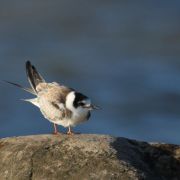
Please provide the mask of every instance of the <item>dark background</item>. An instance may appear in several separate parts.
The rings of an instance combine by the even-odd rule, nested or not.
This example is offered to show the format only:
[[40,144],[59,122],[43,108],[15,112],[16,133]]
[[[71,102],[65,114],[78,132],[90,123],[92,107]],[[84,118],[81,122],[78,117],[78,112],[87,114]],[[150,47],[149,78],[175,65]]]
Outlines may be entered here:
[[[2,0],[0,3],[0,79],[4,80],[8,80],[28,86],[24,65],[27,59],[32,61],[47,81],[57,81],[74,88],[89,96],[95,104],[101,106],[102,110],[93,113],[90,121],[76,127],[75,130],[84,133],[91,133],[108,134],[149,141],[157,141],[180,144],[180,23],[180,1],[176,0],[172,1],[161,0],[157,1],[153,0],[149,1],[111,0],[75,0],[38,0],[34,1],[24,0]],[[19,100],[30,97],[27,93],[5,84],[1,83],[0,88],[0,137],[47,133],[52,133],[52,124],[43,118],[38,109],[30,104]],[[65,131],[61,126],[59,129]]]

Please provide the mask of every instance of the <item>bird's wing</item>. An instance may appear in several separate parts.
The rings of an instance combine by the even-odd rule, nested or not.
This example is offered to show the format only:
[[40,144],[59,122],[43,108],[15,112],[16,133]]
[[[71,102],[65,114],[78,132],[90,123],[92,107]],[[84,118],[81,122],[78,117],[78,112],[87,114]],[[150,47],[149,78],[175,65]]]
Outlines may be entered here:
[[[47,115],[45,116],[53,119],[54,116],[56,116],[60,118],[62,118],[65,116],[69,115],[71,113],[66,109],[65,104],[65,102],[67,94],[72,91],[70,88],[63,86],[60,85],[56,83],[46,83],[46,88],[38,93],[38,98],[41,105],[41,109],[43,113]],[[37,86],[41,85],[43,84],[40,84]],[[37,89],[39,88],[41,87],[37,87]]]
[[40,75],[36,69],[31,63],[32,62],[28,61],[26,63],[26,71],[28,79],[29,82],[31,86],[34,90],[35,91],[37,92],[36,88],[38,84],[43,83],[45,83],[45,81],[41,75]]
[[[68,93],[72,91],[72,89],[65,86],[59,85],[58,83],[52,82],[54,83],[46,83],[46,85],[44,84],[44,88],[45,86],[44,93],[43,90],[41,90],[42,94],[44,94],[44,95],[48,100],[48,101],[56,103],[56,104],[63,103],[65,104],[66,97]],[[43,84],[39,84],[40,86],[38,87],[36,88],[40,89],[40,87],[42,88],[43,86]]]

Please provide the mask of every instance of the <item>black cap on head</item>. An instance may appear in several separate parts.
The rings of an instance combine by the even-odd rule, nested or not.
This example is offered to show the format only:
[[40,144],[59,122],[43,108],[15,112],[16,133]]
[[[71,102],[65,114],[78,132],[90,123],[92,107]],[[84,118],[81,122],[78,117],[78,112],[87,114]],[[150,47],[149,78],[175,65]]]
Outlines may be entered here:
[[79,105],[78,103],[84,100],[88,99],[88,97],[78,92],[75,92],[75,99],[73,103],[73,104],[76,109]]

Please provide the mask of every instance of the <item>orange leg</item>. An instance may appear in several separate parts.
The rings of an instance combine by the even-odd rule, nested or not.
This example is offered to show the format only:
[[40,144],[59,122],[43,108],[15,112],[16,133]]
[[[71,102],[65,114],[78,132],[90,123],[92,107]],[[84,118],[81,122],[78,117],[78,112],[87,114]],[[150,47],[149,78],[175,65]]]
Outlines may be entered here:
[[58,129],[56,124],[52,124],[54,125],[54,130],[53,134],[55,135],[59,134]]
[[67,135],[73,135],[74,133],[72,131],[70,125],[68,128]]

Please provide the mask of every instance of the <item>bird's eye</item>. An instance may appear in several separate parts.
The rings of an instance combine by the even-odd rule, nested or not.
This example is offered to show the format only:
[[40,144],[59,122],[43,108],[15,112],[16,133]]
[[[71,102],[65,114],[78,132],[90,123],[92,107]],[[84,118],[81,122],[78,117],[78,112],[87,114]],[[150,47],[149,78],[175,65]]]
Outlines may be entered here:
[[86,104],[82,102],[77,103],[81,106],[84,106]]

